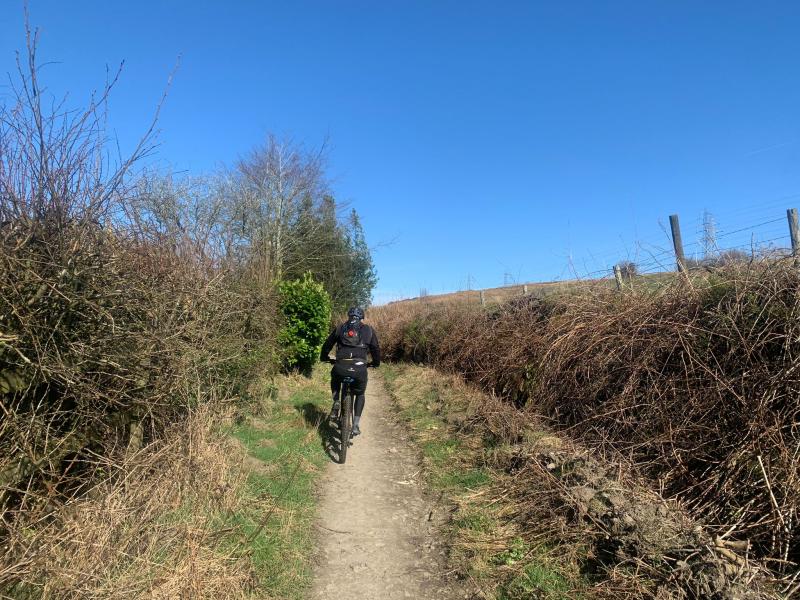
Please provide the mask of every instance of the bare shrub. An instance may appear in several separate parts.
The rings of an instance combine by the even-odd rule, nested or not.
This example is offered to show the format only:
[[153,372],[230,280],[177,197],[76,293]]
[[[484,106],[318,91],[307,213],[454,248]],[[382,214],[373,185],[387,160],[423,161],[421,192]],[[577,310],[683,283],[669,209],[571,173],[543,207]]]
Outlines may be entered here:
[[740,264],[746,263],[753,260],[753,255],[750,253],[735,249],[730,249],[719,252],[715,258],[713,264],[716,266],[725,266],[739,263]]
[[[13,102],[0,109],[0,304],[0,539],[0,586],[24,585],[23,576],[45,582],[25,566],[38,559],[43,548],[23,543],[30,532],[58,525],[65,507],[102,489],[113,495],[120,478],[140,476],[113,467],[149,443],[158,443],[170,428],[181,423],[193,406],[229,399],[247,383],[247,374],[263,370],[272,360],[269,332],[274,328],[274,302],[269,288],[254,278],[247,264],[230,259],[231,231],[220,202],[202,186],[176,187],[167,181],[142,180],[131,169],[152,146],[147,132],[131,156],[112,166],[107,159],[103,112],[110,85],[84,110],[72,111],[59,104],[45,111],[36,58],[36,35],[29,31],[28,63],[21,65]],[[60,544],[77,553],[72,544],[89,543],[78,528],[64,529]]]
[[529,412],[543,415],[550,423],[596,449],[631,461],[665,496],[679,498],[712,530],[749,545],[752,555],[763,558],[777,573],[793,573],[800,558],[797,512],[800,507],[800,483],[796,454],[800,439],[795,423],[800,419],[800,382],[796,367],[800,358],[800,305],[798,301],[800,274],[791,262],[762,261],[720,269],[703,281],[677,278],[674,284],[657,290],[620,294],[599,290],[541,301],[527,297],[484,312],[460,308],[405,304],[400,315],[391,307],[371,311],[387,357],[429,362],[482,385]]
[[618,262],[617,266],[619,267],[620,273],[624,280],[630,281],[631,280],[638,275],[638,267],[635,262],[628,260]]

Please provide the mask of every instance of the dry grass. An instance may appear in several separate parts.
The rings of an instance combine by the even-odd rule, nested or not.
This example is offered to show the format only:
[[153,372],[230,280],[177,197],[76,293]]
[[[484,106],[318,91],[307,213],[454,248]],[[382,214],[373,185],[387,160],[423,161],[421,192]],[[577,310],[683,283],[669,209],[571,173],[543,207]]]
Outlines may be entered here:
[[449,293],[428,295],[416,298],[390,302],[389,306],[396,307],[400,305],[413,303],[430,304],[480,304],[482,292],[485,304],[496,304],[506,302],[524,296],[543,298],[557,295],[574,293],[585,289],[596,289],[613,288],[615,284],[613,279],[576,279],[563,281],[543,282],[537,282],[476,290],[466,290]]
[[[451,522],[451,558],[458,571],[475,582],[486,598],[694,598],[774,598],[766,571],[754,563],[739,565],[728,542],[710,537],[676,502],[668,502],[636,481],[625,464],[598,461],[589,451],[553,433],[498,398],[483,393],[452,376],[421,367],[389,368],[387,376],[392,394],[411,426],[424,454],[430,482],[457,506]],[[452,451],[443,456],[442,447]]]
[[428,362],[481,385],[534,419],[535,415],[604,456],[629,463],[665,496],[681,500],[713,532],[748,548],[748,555],[765,561],[790,590],[800,556],[797,517],[800,501],[797,455],[800,437],[796,424],[800,415],[800,344],[800,274],[792,263],[765,260],[715,271],[701,282],[681,280],[659,290],[621,293],[598,291],[546,300],[522,299],[488,310],[458,305],[422,306],[409,303],[371,311],[388,358]]
[[243,555],[240,545],[231,543],[233,533],[223,526],[225,515],[235,510],[242,499],[238,492],[242,483],[242,451],[220,435],[206,411],[197,411],[165,433],[162,439],[116,463],[97,457],[95,481],[86,493],[34,519],[31,513],[19,518],[8,528],[0,572],[0,588],[14,598],[70,599],[151,598],[247,598],[253,579],[249,561]]

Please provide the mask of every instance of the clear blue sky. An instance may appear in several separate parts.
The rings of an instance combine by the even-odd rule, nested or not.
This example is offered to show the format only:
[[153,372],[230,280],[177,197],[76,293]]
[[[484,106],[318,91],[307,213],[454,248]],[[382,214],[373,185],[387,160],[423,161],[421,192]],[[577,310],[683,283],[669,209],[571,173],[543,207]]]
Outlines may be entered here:
[[[800,202],[800,3],[715,1],[607,2],[330,1],[308,2],[139,0],[135,2],[30,0],[31,21],[42,29],[41,58],[59,62],[43,71],[53,92],[73,91],[76,100],[103,83],[105,66],[127,61],[122,81],[112,100],[111,123],[125,147],[144,129],[178,55],[183,58],[160,122],[158,161],[198,173],[235,160],[272,131],[314,144],[331,139],[331,172],[337,197],[350,202],[362,215],[380,276],[376,301],[456,289],[470,282],[477,287],[500,285],[507,278],[531,281],[564,278],[605,268],[629,254],[643,262],[669,244],[662,228],[670,212],[680,213],[688,243],[696,242],[699,220],[705,207],[713,213],[728,246],[785,236],[785,220],[736,234],[738,228],[785,217],[784,209]],[[0,20],[0,71],[13,71],[13,51],[22,47],[22,1],[4,0]]]

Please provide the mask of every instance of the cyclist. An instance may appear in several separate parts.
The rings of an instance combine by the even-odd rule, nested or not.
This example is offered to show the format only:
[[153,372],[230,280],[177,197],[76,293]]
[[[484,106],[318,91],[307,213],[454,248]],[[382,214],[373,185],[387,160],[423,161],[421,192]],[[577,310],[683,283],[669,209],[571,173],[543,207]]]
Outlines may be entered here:
[[[376,333],[369,325],[363,323],[364,311],[358,307],[353,307],[348,310],[348,321],[338,326],[329,336],[322,347],[320,358],[321,362],[334,362],[331,374],[331,387],[333,398],[331,417],[336,418],[340,408],[339,390],[344,376],[351,376],[356,381],[350,386],[355,399],[354,410],[353,436],[360,434],[359,422],[364,408],[368,366],[376,367],[380,366],[380,350]],[[335,361],[329,358],[329,354],[335,344],[337,348]],[[371,356],[372,362],[367,364],[367,353]]]

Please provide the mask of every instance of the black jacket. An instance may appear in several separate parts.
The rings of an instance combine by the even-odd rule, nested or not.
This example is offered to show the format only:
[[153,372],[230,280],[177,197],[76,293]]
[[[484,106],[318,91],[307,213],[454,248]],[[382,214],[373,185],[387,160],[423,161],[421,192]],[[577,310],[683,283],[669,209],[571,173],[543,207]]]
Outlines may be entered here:
[[321,350],[320,360],[324,362],[328,360],[330,352],[335,344],[337,346],[337,350],[336,354],[337,358],[356,358],[367,359],[367,351],[371,356],[373,366],[378,367],[381,361],[380,350],[377,335],[369,325],[361,324],[361,334],[363,342],[366,347],[362,348],[356,348],[340,344],[339,341],[348,323],[343,323],[332,332],[324,343]]

